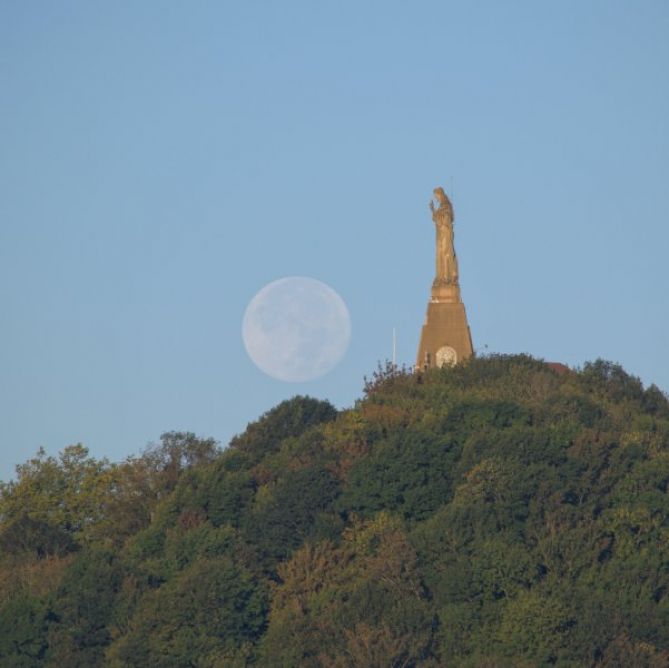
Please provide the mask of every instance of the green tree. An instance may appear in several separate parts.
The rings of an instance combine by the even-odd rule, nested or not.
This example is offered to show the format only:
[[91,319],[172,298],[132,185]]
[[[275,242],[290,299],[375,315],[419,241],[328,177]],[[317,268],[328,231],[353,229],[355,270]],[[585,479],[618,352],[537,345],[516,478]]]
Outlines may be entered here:
[[123,576],[122,568],[113,554],[99,549],[81,551],[66,573],[55,597],[51,610],[51,619],[47,659],[50,665],[86,668],[102,665],[106,648],[111,642],[109,624],[116,596],[120,590]]
[[266,625],[267,601],[265,588],[245,569],[236,565],[226,556],[217,558],[204,558],[196,560],[169,582],[144,596],[137,609],[129,631],[112,646],[108,653],[109,666],[148,668],[179,668],[183,666],[212,667],[225,664],[245,649],[245,645],[258,641]]
[[416,555],[407,538],[400,520],[381,513],[376,519],[364,524],[357,523],[344,532],[342,545],[338,547],[328,541],[316,544],[307,543],[279,568],[280,583],[273,598],[269,629],[262,645],[261,663],[279,666],[412,666],[429,658],[433,621],[417,567]]
[[311,427],[334,420],[337,415],[337,410],[329,402],[303,396],[296,396],[291,399],[283,402],[263,415],[260,419],[249,424],[243,434],[234,437],[230,443],[230,447],[241,450],[249,455],[253,461],[257,461],[267,454],[277,451],[283,439],[299,436]]
[[109,463],[105,460],[97,460],[89,456],[88,449],[80,444],[69,446],[62,451],[57,459],[49,456],[41,449],[35,458],[17,468],[17,479],[8,483],[0,483],[0,520],[4,526],[23,516],[69,534],[76,540],[84,540],[88,529],[102,517],[104,510],[104,502],[109,490]]
[[326,469],[317,466],[288,472],[275,484],[259,494],[253,510],[246,515],[242,529],[247,541],[261,554],[261,561],[271,569],[276,562],[287,557],[307,539],[319,536],[320,532],[328,530],[329,524],[327,514],[339,492],[340,486],[338,481],[332,473]]
[[9,601],[0,607],[0,665],[15,668],[35,668],[43,665],[45,654],[48,646],[47,633],[48,608],[44,601],[28,596],[20,596]]

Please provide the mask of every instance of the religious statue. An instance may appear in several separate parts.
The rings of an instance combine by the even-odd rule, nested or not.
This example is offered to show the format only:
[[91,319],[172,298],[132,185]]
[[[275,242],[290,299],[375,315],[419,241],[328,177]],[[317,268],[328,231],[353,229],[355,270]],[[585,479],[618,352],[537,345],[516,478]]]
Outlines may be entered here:
[[416,361],[416,370],[426,371],[432,368],[449,367],[462,362],[474,354],[470,330],[460,292],[458,263],[454,246],[454,216],[452,204],[441,187],[436,187],[433,192],[436,202],[430,200],[430,208],[436,229],[436,275],[433,281],[424,324],[422,328]]
[[436,274],[433,286],[458,285],[459,280],[457,259],[454,246],[454,215],[452,205],[441,186],[432,190],[438,203],[438,208],[435,208],[434,202],[430,200],[430,208],[436,228]]

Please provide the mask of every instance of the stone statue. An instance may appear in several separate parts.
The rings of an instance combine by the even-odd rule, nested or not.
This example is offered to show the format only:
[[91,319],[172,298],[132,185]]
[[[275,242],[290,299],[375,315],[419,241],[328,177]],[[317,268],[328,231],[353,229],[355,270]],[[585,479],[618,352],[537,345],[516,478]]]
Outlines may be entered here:
[[430,200],[430,208],[436,228],[436,273],[433,286],[458,285],[459,279],[457,259],[454,246],[454,215],[452,205],[441,186],[432,190],[438,203],[438,208],[435,208],[434,202]]
[[436,367],[452,366],[472,357],[474,352],[464,304],[460,292],[458,264],[454,247],[454,215],[451,203],[441,187],[436,187],[433,192],[437,202],[431,201],[430,206],[436,229],[436,275],[432,285],[430,298],[417,352],[416,369],[421,371]]

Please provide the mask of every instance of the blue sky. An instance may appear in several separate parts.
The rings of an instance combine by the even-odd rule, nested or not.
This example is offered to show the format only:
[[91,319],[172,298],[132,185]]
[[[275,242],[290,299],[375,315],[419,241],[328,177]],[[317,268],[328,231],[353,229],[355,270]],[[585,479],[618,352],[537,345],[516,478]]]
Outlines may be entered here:
[[[392,328],[397,327],[399,361],[413,363],[432,278],[434,233],[427,204],[435,185],[443,185],[454,201],[461,283],[475,346],[480,352],[522,352],[576,366],[600,356],[620,363],[630,372],[669,391],[669,278],[666,265],[669,248],[669,3],[663,0],[527,2],[284,2],[116,2],[0,3],[0,480],[43,445],[53,455],[69,443],[82,442],[96,455],[118,460],[176,428],[227,441],[261,413],[295,392],[328,398],[341,407],[351,405],[377,362],[391,356]],[[256,370],[244,351],[239,329],[246,304],[261,287],[276,278],[307,275],[331,285],[348,304],[352,321],[352,342],[343,363],[321,380],[287,385]]]

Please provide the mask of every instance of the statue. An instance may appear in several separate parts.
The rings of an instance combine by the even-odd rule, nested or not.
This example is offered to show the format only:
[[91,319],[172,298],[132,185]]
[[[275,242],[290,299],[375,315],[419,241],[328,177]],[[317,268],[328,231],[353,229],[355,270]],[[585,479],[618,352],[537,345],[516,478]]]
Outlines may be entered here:
[[459,281],[458,266],[454,245],[454,215],[452,205],[441,186],[433,190],[434,195],[438,202],[438,208],[435,208],[434,202],[430,200],[430,208],[436,228],[436,274],[433,284],[434,286],[457,285]]
[[452,204],[441,186],[433,190],[436,203],[430,200],[430,208],[436,229],[436,275],[432,284],[430,298],[417,352],[416,370],[427,370],[431,368],[453,366],[473,356],[474,352],[464,304],[460,292],[458,263],[454,246],[454,216]]

